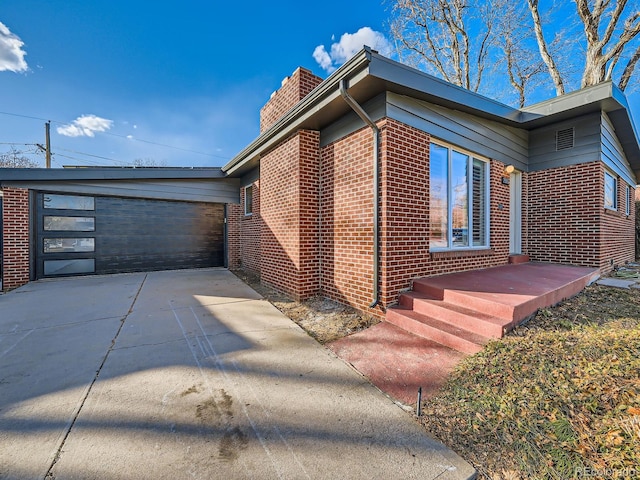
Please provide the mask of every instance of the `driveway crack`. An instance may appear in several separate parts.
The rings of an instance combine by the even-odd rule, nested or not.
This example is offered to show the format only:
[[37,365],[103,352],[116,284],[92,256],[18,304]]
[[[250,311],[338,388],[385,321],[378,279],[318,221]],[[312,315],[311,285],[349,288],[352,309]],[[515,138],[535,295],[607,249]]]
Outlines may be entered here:
[[148,274],[145,274],[143,279],[139,287],[125,316],[121,319],[120,324],[112,340],[110,345],[99,366],[91,382],[85,392],[77,408],[57,449],[46,473],[43,478],[46,480],[56,479],[52,470],[59,460],[64,446],[82,410],[87,399],[99,377],[100,374],[110,354],[113,350],[126,321],[132,312],[144,285],[147,279]]

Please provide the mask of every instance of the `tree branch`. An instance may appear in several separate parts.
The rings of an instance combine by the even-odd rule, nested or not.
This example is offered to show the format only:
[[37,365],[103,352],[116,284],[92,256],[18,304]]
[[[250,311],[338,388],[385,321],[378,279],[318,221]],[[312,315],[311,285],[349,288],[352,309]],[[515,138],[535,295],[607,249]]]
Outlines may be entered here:
[[[550,75],[554,83],[557,95],[559,96],[565,93],[563,81],[553,58],[549,52],[542,30],[542,24],[538,8],[538,0],[527,0],[534,24],[534,29],[536,38],[542,59],[547,66]],[[577,3],[586,1],[584,0],[576,0]]]
[[634,71],[635,67],[637,63],[640,59],[640,47],[639,45],[635,52],[630,59],[625,68],[621,77],[620,81],[618,85],[620,89],[624,91],[627,87],[630,79]]

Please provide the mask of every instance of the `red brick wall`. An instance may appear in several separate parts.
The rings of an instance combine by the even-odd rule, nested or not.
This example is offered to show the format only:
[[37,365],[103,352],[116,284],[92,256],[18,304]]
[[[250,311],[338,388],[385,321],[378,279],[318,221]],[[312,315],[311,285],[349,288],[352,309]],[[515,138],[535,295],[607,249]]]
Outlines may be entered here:
[[29,240],[30,230],[29,205],[29,194],[27,189],[13,188],[3,188],[2,215],[3,235],[3,271],[2,286],[3,290],[9,290],[25,284],[29,282],[30,250]]
[[[318,132],[301,131],[261,158],[260,209],[262,238],[259,245],[260,265],[251,267],[247,255],[256,249],[245,244],[254,242],[258,231],[244,228],[245,216],[240,219],[240,251],[243,266],[259,270],[263,281],[299,299],[320,294],[378,316],[383,316],[383,309],[369,309],[373,297],[373,149],[371,128],[364,128],[320,149]],[[490,250],[429,253],[429,134],[387,118],[379,122],[381,132],[380,183],[380,299],[383,306],[395,303],[400,291],[410,287],[412,279],[423,276],[488,267],[507,263],[509,251],[509,186],[502,183],[504,163],[490,162],[490,219],[491,225]],[[526,174],[523,178],[523,199],[527,196]],[[523,231],[523,244],[527,236]]]
[[[602,222],[602,226],[600,238],[601,245],[600,264],[600,268],[604,273],[612,270],[613,266],[621,266],[628,262],[635,261],[635,205],[632,200],[629,211],[629,216],[626,215],[626,202],[627,204],[626,191],[627,183],[618,177],[617,211],[608,210],[603,208]],[[635,197],[634,187],[632,184],[631,199]],[[604,184],[604,169],[603,167],[602,178],[602,184]]]
[[345,304],[351,305],[366,312],[373,299],[373,154],[372,133],[370,128],[364,128],[322,148],[321,153],[321,180],[320,191],[321,231],[322,235],[320,244],[321,266],[321,283],[323,295]]
[[400,291],[409,288],[412,279],[427,275],[429,271],[429,148],[430,135],[426,133],[388,118],[381,127],[381,146],[380,177],[381,197],[380,252],[381,302],[385,305],[396,302]]
[[263,223],[261,250],[261,280],[300,299],[307,298],[318,293],[319,289],[318,223],[319,193],[319,133],[314,131],[300,131],[261,159],[260,174],[263,187],[261,194],[261,212]]
[[523,172],[522,175],[521,208],[522,212],[521,225],[521,246],[523,254],[528,254],[529,248],[528,249],[529,241],[529,201],[529,188],[528,173]]
[[[490,219],[491,225],[490,250],[429,253],[429,134],[391,119],[386,119],[378,123],[381,132],[380,185],[380,302],[385,306],[395,303],[401,291],[409,288],[413,279],[424,276],[489,267],[507,263],[509,252],[509,185],[501,184],[505,164],[493,160],[490,164]],[[364,128],[323,148],[321,156],[321,256],[322,294],[380,317],[382,310],[369,308],[373,295],[373,250],[372,135],[370,129]],[[523,197],[526,197],[526,175],[523,179]]]
[[227,204],[226,207],[227,244],[227,254],[228,268],[233,270],[241,267],[242,249],[242,239],[240,233],[240,227],[241,219],[243,214],[242,205],[236,204]]
[[556,168],[529,174],[529,221],[528,235],[529,253],[532,260],[580,265],[600,268],[603,273],[612,269],[611,261],[616,265],[621,265],[628,261],[633,261],[635,256],[634,245],[635,211],[627,217],[624,209],[626,184],[619,178],[618,183],[618,211],[614,212],[604,209],[604,166],[600,161],[583,164]]
[[246,269],[256,274],[260,274],[260,251],[262,228],[261,205],[261,182],[258,180],[252,184],[252,213],[249,215],[245,215],[245,189],[241,188],[241,201],[240,205],[232,206],[233,217],[227,219],[232,225],[235,219],[237,227],[231,225],[229,228],[230,232],[237,228],[238,244],[237,250],[238,256],[232,260],[232,249],[230,244],[229,263],[231,268],[241,268]]
[[289,77],[284,80],[281,88],[274,93],[271,98],[260,111],[260,133],[264,132],[281,118],[292,108],[324,80],[315,75],[310,71],[300,67]]
[[299,254],[300,270],[298,295],[302,298],[307,298],[318,294],[320,290],[320,189],[320,136],[318,131],[298,131],[299,143],[299,176],[300,222],[299,229],[300,249]]

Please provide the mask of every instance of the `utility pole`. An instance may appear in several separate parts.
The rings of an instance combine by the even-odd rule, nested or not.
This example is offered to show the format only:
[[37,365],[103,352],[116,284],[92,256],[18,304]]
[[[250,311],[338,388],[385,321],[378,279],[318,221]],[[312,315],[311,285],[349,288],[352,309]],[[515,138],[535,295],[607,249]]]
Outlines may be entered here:
[[46,139],[45,148],[46,168],[51,168],[51,156],[50,133],[50,121],[45,122],[45,141]]

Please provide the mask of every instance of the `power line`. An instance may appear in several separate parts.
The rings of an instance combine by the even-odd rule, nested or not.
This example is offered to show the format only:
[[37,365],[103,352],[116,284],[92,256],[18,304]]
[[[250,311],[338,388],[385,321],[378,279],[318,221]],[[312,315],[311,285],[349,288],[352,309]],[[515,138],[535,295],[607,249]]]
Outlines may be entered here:
[[133,136],[129,136],[117,134],[110,132],[103,132],[104,134],[127,139],[132,140],[138,141],[143,143],[165,147],[183,151],[190,153],[219,158],[229,160],[229,157],[208,153],[187,149],[180,147],[173,146],[151,141],[146,140],[138,138]]
[[[160,143],[135,137],[136,136],[122,135],[106,131],[101,133],[112,136],[140,142],[163,147],[206,156],[227,160],[231,157],[187,149],[179,147]],[[70,122],[64,122],[56,120],[51,120],[33,116],[19,114],[8,112],[0,111],[0,114],[42,121],[62,125],[68,124]]]
[[48,121],[47,119],[43,119],[43,118],[25,115],[8,112],[1,112],[0,110],[0,114],[24,118],[37,120],[44,121]]
[[112,158],[96,155],[77,151],[61,148],[56,148],[56,152],[62,151],[76,154],[99,159],[110,161],[117,163],[125,164],[126,165],[128,163],[121,160],[117,160]]

